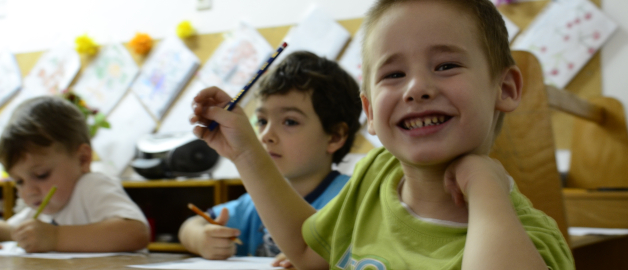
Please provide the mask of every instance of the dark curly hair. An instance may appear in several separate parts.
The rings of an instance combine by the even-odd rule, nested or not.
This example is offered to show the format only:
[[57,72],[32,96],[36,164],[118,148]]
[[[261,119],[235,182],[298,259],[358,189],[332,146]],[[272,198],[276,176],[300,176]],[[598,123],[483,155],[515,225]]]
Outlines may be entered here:
[[321,121],[324,131],[328,134],[334,134],[341,123],[345,123],[348,127],[348,136],[344,145],[333,154],[332,162],[338,164],[351,149],[357,132],[360,128],[359,118],[362,110],[358,83],[334,61],[319,57],[312,53],[304,51],[298,51],[289,55],[260,81],[259,88],[256,94],[257,98],[264,99],[272,95],[283,95],[294,90],[311,93],[311,98],[314,109]]

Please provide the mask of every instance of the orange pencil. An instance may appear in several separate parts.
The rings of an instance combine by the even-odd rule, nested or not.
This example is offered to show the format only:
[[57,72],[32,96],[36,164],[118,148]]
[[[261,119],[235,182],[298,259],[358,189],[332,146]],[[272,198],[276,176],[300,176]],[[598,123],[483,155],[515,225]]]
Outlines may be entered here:
[[[220,225],[204,212],[194,205],[195,204],[189,203],[188,206],[188,208],[195,212],[197,214],[202,217],[208,222],[211,224],[218,225]],[[236,244],[243,245],[242,241],[239,239],[235,237],[233,237],[230,239],[236,243]]]

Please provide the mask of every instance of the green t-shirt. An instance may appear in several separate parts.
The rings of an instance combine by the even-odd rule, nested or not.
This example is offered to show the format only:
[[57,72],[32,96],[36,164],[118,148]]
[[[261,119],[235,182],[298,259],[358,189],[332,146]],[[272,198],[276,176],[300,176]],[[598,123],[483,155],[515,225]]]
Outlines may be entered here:
[[[330,263],[330,269],[460,269],[465,245],[467,228],[443,225],[419,219],[411,214],[400,202],[397,188],[403,174],[399,161],[384,148],[373,150],[362,160],[356,166],[352,177],[340,194],[304,223],[302,230],[306,243],[314,250]],[[554,220],[542,212],[533,208],[529,200],[514,187],[510,196],[518,216],[528,234],[550,269],[575,269],[574,262],[569,248]]]

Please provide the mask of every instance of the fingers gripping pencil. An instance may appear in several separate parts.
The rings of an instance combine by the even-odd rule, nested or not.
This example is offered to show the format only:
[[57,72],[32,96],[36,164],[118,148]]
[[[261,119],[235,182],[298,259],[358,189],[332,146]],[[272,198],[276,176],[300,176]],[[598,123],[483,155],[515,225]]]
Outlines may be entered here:
[[[229,103],[229,104],[225,106],[224,110],[232,110],[235,106],[251,87],[261,76],[268,68],[281,52],[286,48],[288,44],[285,41],[268,60],[261,67],[255,75],[244,87]],[[210,131],[213,131],[219,124],[213,120],[208,127]]]
[[[193,204],[189,202],[188,207],[188,208],[195,212],[197,214],[202,217],[208,222],[211,224],[218,225],[222,225],[215,221],[209,216],[208,215]],[[233,237],[230,239],[236,243],[236,244],[243,245],[242,241],[239,239],[235,237]]]

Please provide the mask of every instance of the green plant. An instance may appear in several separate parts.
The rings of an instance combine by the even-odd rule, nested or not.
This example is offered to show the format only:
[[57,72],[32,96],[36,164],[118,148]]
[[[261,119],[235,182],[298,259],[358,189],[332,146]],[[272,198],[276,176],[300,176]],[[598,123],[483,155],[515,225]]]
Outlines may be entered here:
[[69,90],[62,91],[62,97],[76,105],[79,109],[84,115],[88,125],[90,137],[94,137],[96,133],[99,128],[110,128],[110,123],[106,119],[106,115],[96,109],[91,109],[81,97]]

